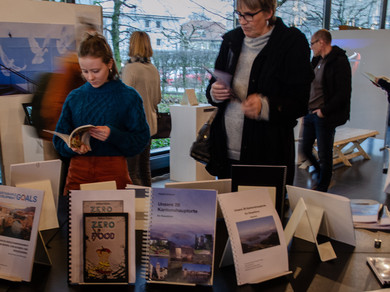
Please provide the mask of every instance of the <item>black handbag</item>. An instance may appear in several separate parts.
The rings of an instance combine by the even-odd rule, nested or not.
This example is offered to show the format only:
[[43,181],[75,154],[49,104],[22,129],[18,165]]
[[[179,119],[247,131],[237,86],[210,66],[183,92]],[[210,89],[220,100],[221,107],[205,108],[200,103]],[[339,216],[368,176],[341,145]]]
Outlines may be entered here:
[[190,150],[190,156],[196,160],[197,161],[203,164],[208,164],[210,160],[210,145],[209,141],[210,135],[210,131],[211,125],[216,115],[217,111],[217,109],[215,109],[209,118],[201,128],[198,133],[196,140],[193,143]]
[[165,113],[157,112],[157,125],[158,129],[156,134],[151,137],[153,139],[157,139],[168,138],[170,137],[171,127],[171,116],[169,112]]

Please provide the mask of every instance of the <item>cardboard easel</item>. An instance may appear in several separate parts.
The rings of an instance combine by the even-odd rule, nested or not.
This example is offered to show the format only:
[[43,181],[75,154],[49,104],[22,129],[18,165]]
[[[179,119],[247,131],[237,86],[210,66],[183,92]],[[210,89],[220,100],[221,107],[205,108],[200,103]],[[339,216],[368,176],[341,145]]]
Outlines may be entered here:
[[51,266],[52,264],[47,248],[48,244],[54,236],[45,243],[41,231],[60,227],[57,216],[59,196],[60,191],[59,190],[62,162],[58,159],[52,160],[24,163],[10,165],[11,185],[18,187],[40,190],[45,191],[44,199],[41,211],[34,262],[37,263]]
[[329,241],[318,245],[317,238],[318,233],[323,217],[324,213],[324,209],[314,206],[307,207],[303,199],[304,198],[300,198],[284,230],[285,234],[286,244],[289,245],[294,235],[299,238],[303,239],[307,241],[315,243],[321,260],[323,262],[331,260],[337,258],[337,257],[331,244]]
[[50,257],[46,246],[50,241],[49,239],[47,244],[45,244],[41,231],[50,229],[59,228],[59,224],[57,216],[57,210],[55,204],[52,188],[50,180],[43,180],[45,181],[40,181],[25,183],[16,184],[16,187],[28,188],[33,189],[41,190],[45,192],[44,199],[41,211],[37,241],[34,262],[35,263],[51,266],[52,262]]
[[199,104],[196,96],[195,91],[194,89],[185,89],[182,100],[180,104],[183,105],[188,105],[195,106]]

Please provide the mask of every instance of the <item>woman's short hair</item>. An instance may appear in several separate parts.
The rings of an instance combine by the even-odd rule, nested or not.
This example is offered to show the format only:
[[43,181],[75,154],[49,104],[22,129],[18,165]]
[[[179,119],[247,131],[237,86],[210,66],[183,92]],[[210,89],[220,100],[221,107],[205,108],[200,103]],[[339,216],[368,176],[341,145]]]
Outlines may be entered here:
[[146,32],[142,31],[134,31],[131,35],[129,43],[129,54],[127,54],[131,57],[134,57],[149,58],[153,56],[153,52],[149,35]]
[[113,64],[108,77],[108,80],[119,79],[119,74],[115,62],[112,51],[107,41],[104,36],[97,32],[92,33],[86,33],[80,44],[78,51],[78,57],[88,57],[101,58],[103,63],[109,64],[112,59]]
[[265,11],[272,12],[272,16],[269,20],[269,24],[272,25],[275,23],[276,19],[275,13],[276,11],[277,4],[276,0],[238,0],[237,3],[237,8],[240,8],[242,4],[243,5],[247,6],[249,9],[254,10],[264,9]]

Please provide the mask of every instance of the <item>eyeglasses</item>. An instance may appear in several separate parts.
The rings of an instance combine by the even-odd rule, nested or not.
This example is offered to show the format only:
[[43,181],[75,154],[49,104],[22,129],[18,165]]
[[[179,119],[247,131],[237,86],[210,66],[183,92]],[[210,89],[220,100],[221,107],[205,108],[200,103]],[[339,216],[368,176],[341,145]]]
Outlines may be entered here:
[[311,47],[312,46],[320,40],[318,39],[312,42],[310,42]]
[[252,22],[253,21],[253,17],[264,10],[265,9],[261,9],[256,12],[254,13],[242,13],[236,10],[234,12],[238,17],[239,19],[242,18],[246,21],[248,22]]

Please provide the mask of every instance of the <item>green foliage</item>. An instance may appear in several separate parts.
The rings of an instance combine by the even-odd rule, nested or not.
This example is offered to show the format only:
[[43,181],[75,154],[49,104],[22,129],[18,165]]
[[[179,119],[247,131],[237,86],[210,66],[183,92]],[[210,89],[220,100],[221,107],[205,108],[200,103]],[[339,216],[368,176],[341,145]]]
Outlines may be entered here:
[[152,139],[151,145],[151,149],[156,149],[170,146],[170,138],[166,138],[164,139]]
[[209,81],[209,75],[202,66],[213,68],[218,51],[219,50],[194,50],[158,51],[154,52],[153,62],[160,72],[162,92],[163,92],[164,98],[174,100],[183,95],[184,89],[193,88],[197,94],[198,98],[202,99]]

